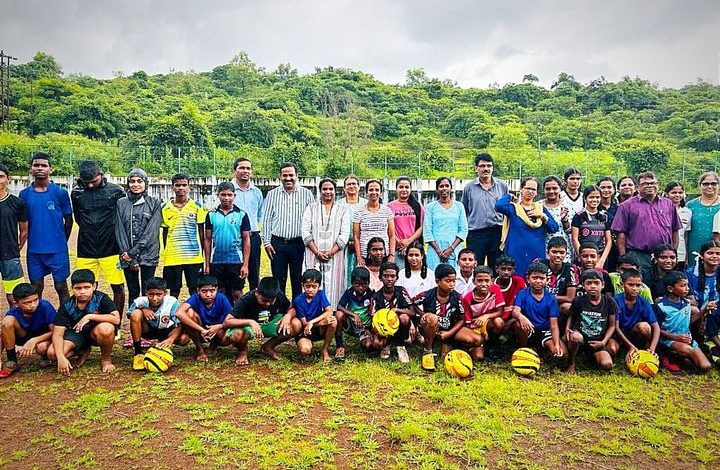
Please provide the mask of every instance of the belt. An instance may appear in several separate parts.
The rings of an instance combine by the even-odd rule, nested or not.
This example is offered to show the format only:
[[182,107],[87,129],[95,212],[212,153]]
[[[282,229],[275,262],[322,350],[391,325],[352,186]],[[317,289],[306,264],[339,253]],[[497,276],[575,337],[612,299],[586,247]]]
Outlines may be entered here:
[[469,232],[482,232],[494,230],[498,230],[502,228],[502,226],[498,225],[494,225],[496,226],[486,227],[487,228],[473,229],[469,230]]
[[300,237],[286,238],[273,235],[271,237],[272,240],[279,241],[285,243],[302,242],[302,237]]
[[260,233],[260,231],[251,231],[251,235],[259,235]]

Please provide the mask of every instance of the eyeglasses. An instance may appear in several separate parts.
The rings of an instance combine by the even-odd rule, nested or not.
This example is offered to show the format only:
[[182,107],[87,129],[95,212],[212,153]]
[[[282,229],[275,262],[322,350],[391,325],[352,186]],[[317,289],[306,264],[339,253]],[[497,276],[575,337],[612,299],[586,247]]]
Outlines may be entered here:
[[648,182],[643,182],[639,183],[639,186],[644,187],[648,187],[655,186],[659,185],[657,181],[650,181]]
[[711,186],[715,187],[718,186],[718,182],[716,181],[712,181],[710,182],[702,182],[701,185],[704,186]]

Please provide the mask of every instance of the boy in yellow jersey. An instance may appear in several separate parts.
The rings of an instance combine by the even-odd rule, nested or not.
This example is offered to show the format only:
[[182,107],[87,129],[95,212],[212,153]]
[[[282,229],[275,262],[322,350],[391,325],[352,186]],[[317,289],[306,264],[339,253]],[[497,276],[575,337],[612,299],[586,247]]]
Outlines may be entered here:
[[163,256],[164,265],[163,276],[167,283],[171,296],[178,298],[182,285],[182,279],[183,273],[190,295],[197,293],[197,279],[203,268],[204,223],[207,212],[195,201],[189,198],[189,178],[186,174],[178,173],[171,178],[172,186],[175,196],[162,207],[162,236],[164,249]]

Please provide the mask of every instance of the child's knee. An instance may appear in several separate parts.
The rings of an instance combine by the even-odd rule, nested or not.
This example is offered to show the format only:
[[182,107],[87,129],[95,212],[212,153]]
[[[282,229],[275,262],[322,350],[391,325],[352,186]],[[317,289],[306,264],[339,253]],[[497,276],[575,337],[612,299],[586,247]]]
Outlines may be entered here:
[[438,319],[437,315],[428,313],[429,314],[425,314],[422,318],[423,327],[432,329],[437,327],[438,323]]
[[638,335],[640,338],[645,339],[650,339],[651,335],[651,329],[650,325],[646,322],[640,322],[635,326],[634,330],[637,336]]
[[302,324],[300,320],[296,318],[293,318],[290,323],[290,326],[292,335],[296,335],[300,332],[302,328]]
[[142,321],[143,315],[144,317],[142,309],[136,309],[131,312],[130,317],[131,322],[138,322]]
[[228,336],[229,342],[235,346],[244,346],[248,343],[249,335],[245,330],[238,330],[240,331],[235,331],[232,335]]
[[14,329],[18,323],[16,318],[14,316],[10,315],[6,315],[2,320],[1,325],[2,323],[2,328],[3,330],[8,329],[6,330]]
[[576,344],[582,344],[584,343],[584,339],[582,335],[579,332],[573,331],[570,333],[569,343]]
[[50,343],[46,341],[37,344],[35,349],[38,355],[43,356],[47,354]]
[[309,339],[305,338],[303,338],[298,341],[297,347],[298,345],[298,350],[301,355],[305,356],[309,355],[312,351],[312,343]]
[[492,329],[499,332],[504,330],[505,328],[505,322],[502,318],[498,317],[497,317],[492,320]]
[[110,338],[114,340],[115,334],[115,327],[110,323],[106,322],[102,322],[97,325],[93,328],[92,333],[95,336],[96,340],[106,340]]
[[188,334],[184,333],[183,332],[175,343],[181,346],[185,346],[189,344],[190,340],[190,338]]

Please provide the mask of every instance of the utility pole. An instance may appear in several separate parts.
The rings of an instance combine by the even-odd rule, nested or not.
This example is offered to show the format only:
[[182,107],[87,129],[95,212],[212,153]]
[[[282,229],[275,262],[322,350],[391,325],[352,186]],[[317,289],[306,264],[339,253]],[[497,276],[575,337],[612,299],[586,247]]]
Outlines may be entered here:
[[9,131],[10,129],[10,60],[17,60],[17,58],[5,54],[4,50],[0,50],[0,130]]

